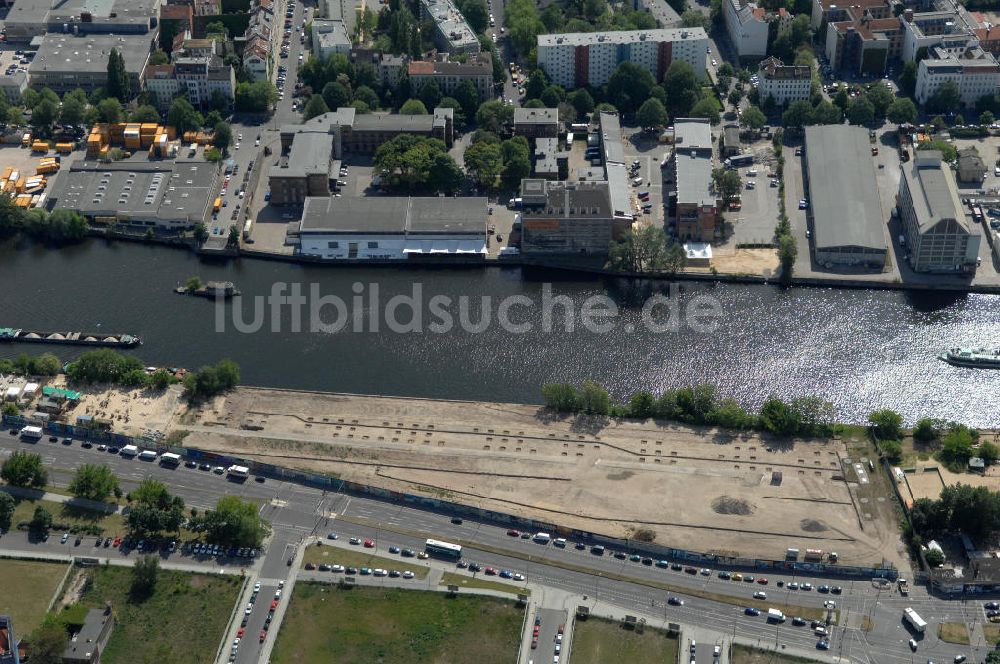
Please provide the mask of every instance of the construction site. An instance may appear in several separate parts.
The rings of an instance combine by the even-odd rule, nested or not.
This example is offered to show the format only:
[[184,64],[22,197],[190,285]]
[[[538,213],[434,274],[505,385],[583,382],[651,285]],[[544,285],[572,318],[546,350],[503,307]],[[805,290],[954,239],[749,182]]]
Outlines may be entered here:
[[724,555],[782,559],[789,547],[834,553],[841,564],[865,566],[906,563],[886,482],[873,482],[868,466],[848,456],[847,440],[772,441],[755,434],[735,434],[674,424],[556,417],[540,407],[512,404],[444,401],[241,388],[193,411],[178,407],[170,417],[166,437],[192,447],[320,473],[401,492],[430,496],[610,536],[631,537],[639,530],[651,531],[657,544]]

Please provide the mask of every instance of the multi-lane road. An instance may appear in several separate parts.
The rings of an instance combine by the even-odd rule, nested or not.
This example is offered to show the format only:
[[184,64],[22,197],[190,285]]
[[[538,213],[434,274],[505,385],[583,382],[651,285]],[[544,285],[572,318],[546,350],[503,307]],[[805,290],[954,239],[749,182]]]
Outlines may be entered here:
[[[763,617],[746,616],[739,602],[763,588],[771,601],[820,610],[826,600],[836,601],[840,619],[830,639],[832,655],[860,662],[914,662],[914,656],[943,662],[959,654],[981,657],[989,647],[981,641],[982,603],[944,600],[930,596],[923,588],[915,588],[907,598],[892,589],[879,589],[869,581],[770,576],[767,586],[721,579],[715,569],[709,575],[693,574],[615,558],[610,550],[601,557],[575,547],[573,541],[564,549],[507,535],[507,526],[468,520],[453,524],[451,515],[366,497],[331,493],[290,483],[272,480],[235,483],[211,473],[184,467],[173,469],[79,447],[47,442],[28,444],[6,434],[0,437],[0,460],[19,447],[41,452],[56,485],[67,485],[73,468],[84,462],[105,462],[120,476],[127,491],[148,476],[164,481],[191,506],[210,509],[222,495],[234,494],[260,502],[262,515],[272,523],[273,533],[262,559],[255,568],[268,593],[289,574],[287,562],[305,538],[334,531],[342,537],[371,537],[381,553],[391,545],[420,550],[426,537],[463,542],[465,559],[526,574],[528,584],[550,587],[581,596],[582,603],[598,601],[739,637],[799,649],[815,649],[817,639],[808,626],[769,625]],[[974,626],[972,645],[962,647],[944,643],[936,637],[936,624],[945,621],[963,622]],[[906,644],[911,635],[902,622],[902,609],[912,605],[930,624],[914,655]],[[17,539],[13,534],[4,537],[3,548],[59,550],[58,537],[40,545]],[[786,589],[791,581],[843,586],[841,595]],[[263,612],[248,625],[247,636],[256,637]],[[671,594],[683,598],[684,606],[671,606],[666,601]],[[232,565],[232,561],[201,562],[205,567]],[[241,648],[240,661],[255,661],[249,647],[245,659]],[[705,598],[712,595],[736,598],[726,601]],[[645,584],[670,584],[671,591]],[[185,562],[196,562],[178,554],[172,555]]]

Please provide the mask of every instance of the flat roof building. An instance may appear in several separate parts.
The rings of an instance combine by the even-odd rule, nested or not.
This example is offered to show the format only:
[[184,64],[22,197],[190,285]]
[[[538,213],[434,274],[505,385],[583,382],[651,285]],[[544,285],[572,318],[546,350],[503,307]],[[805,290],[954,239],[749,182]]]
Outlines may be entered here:
[[63,653],[62,660],[64,664],[98,664],[101,659],[101,655],[109,639],[114,626],[114,618],[110,608],[105,610],[93,609],[87,612],[84,623],[79,631],[73,634]]
[[915,97],[918,103],[925,104],[947,82],[953,82],[958,87],[962,105],[972,106],[985,96],[994,95],[1000,86],[1000,65],[993,54],[983,50],[973,38],[962,38],[953,43],[946,42],[930,48],[926,56],[918,65]]
[[375,197],[369,198],[333,197],[308,197],[305,202],[301,220],[291,227],[290,240],[300,255],[332,260],[419,260],[434,259],[483,260],[487,252],[488,201],[484,197]]
[[519,215],[522,225],[521,251],[527,255],[607,255],[611,242],[619,237],[629,227],[631,220],[616,218],[611,203],[607,182],[562,182],[537,179],[524,179],[521,185],[522,206]]
[[312,19],[312,49],[314,57],[323,60],[335,54],[349,54],[352,47],[351,38],[346,24],[343,20],[321,19]]
[[868,133],[864,128],[845,125],[806,126],[805,135],[805,166],[810,206],[808,212],[813,222],[815,259],[826,268],[864,266],[880,270],[885,266],[887,247],[885,236],[886,220],[882,211]]
[[155,27],[159,16],[160,0],[16,0],[4,21],[7,32],[7,41],[28,43],[32,38],[50,33],[85,34],[147,34]]
[[569,89],[590,86],[599,87],[605,84],[619,63],[630,61],[647,69],[657,81],[662,81],[672,62],[680,60],[691,65],[699,79],[703,80],[706,73],[706,56],[709,37],[703,28],[686,28],[582,33],[542,34],[537,35],[537,62],[545,71],[553,83]]
[[450,53],[480,53],[480,41],[464,17],[451,0],[420,0],[421,18],[433,22],[435,29],[434,38],[440,50]]
[[681,241],[712,242],[720,231],[722,201],[716,190],[713,175],[713,138],[709,120],[698,118],[679,118],[674,121],[675,133],[674,147],[671,160],[674,204],[677,221],[677,236]]
[[916,152],[915,158],[903,166],[897,198],[900,217],[907,241],[908,261],[913,270],[919,272],[975,272],[981,239],[979,226],[968,218],[961,201],[953,173],[943,160],[941,152],[932,150],[921,150]]
[[59,94],[79,88],[87,92],[106,86],[108,60],[112,49],[117,49],[123,57],[126,71],[131,81],[133,92],[137,94],[141,89],[144,71],[154,46],[152,37],[147,34],[114,35],[94,34],[83,36],[52,34],[45,37],[37,53],[27,69],[32,87],[48,87]]
[[47,199],[48,208],[64,208],[76,211],[94,224],[105,225],[113,223],[122,225],[177,230],[190,228],[208,219],[214,199],[219,170],[218,164],[202,161],[149,162],[144,155],[129,160],[107,163],[91,161],[76,162],[57,176]]
[[531,139],[543,137],[554,138],[558,137],[560,126],[558,115],[558,109],[552,108],[531,108],[515,107],[514,112],[513,129],[515,134]]

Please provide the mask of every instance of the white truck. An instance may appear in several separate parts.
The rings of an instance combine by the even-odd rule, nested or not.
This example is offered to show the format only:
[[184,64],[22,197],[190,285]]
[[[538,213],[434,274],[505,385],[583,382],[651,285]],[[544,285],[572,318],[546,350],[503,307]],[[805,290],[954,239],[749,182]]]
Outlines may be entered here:
[[782,611],[774,608],[769,608],[767,615],[767,620],[771,622],[785,622],[786,618]]
[[899,592],[901,596],[909,596],[909,587],[907,579],[903,578],[899,578],[897,582]]
[[157,452],[153,450],[142,450],[138,455],[138,459],[145,461],[155,461],[157,457]]
[[43,432],[41,426],[25,426],[19,431],[20,439],[28,441],[37,441],[41,439]]

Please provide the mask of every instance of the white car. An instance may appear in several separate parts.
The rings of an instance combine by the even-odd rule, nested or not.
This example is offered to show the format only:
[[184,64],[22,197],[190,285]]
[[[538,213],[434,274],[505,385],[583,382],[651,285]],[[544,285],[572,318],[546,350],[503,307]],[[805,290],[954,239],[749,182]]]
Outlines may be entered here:
[[513,579],[517,581],[524,581],[526,577],[522,574],[520,573],[516,573],[513,575]]
[[767,596],[765,592],[762,591],[758,591],[753,593],[753,598],[763,600],[767,598]]
[[255,147],[259,146],[260,144],[260,139],[256,139],[255,142]]
[[235,150],[239,150],[241,145],[240,142],[236,142],[235,146]]
[[237,139],[238,141],[242,141],[243,140],[243,136],[241,132],[237,134],[239,135],[238,136]]
[[280,598],[282,594],[282,589],[280,588],[276,590],[274,595],[274,599],[280,599]]
[[339,572],[341,573],[345,571],[345,567],[343,565],[335,564],[332,567],[332,572],[338,573]]
[[403,579],[411,579],[415,576],[413,572],[411,571],[404,571],[402,575]]
[[279,589],[283,589],[285,582],[282,580],[281,579],[278,583],[278,587]]
[[377,568],[373,570],[373,575],[378,577],[385,576],[387,575],[387,571],[381,568]]
[[258,593],[260,591],[261,587],[261,586],[260,582],[256,582],[258,583],[255,583],[253,591],[254,593]]

